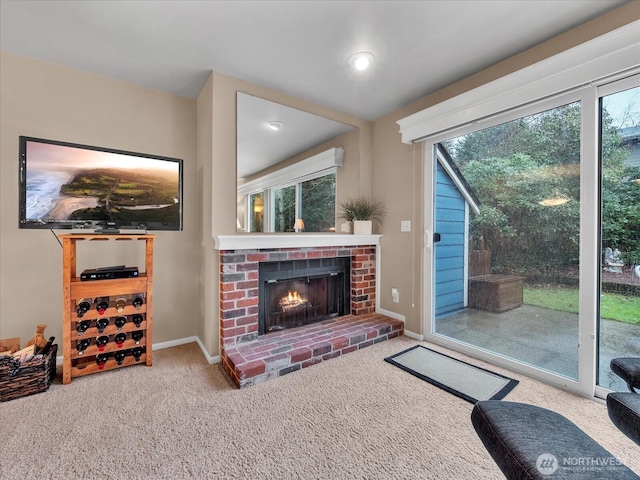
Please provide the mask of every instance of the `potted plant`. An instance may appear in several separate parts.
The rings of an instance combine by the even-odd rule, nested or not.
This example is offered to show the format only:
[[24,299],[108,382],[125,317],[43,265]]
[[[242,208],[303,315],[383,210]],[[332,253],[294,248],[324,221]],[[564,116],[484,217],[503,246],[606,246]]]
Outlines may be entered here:
[[340,216],[347,222],[353,223],[353,234],[372,234],[372,223],[375,221],[381,224],[384,218],[385,212],[383,204],[366,197],[356,197],[354,198],[349,198],[339,204],[342,211]]

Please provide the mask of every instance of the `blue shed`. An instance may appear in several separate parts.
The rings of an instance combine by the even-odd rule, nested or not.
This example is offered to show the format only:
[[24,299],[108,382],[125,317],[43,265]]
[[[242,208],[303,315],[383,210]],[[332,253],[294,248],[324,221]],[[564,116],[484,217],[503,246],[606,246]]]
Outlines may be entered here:
[[479,214],[479,204],[475,194],[443,146],[439,143],[436,148],[435,221],[434,245],[435,249],[435,318],[446,316],[464,309],[468,302],[468,260],[469,216],[470,208]]

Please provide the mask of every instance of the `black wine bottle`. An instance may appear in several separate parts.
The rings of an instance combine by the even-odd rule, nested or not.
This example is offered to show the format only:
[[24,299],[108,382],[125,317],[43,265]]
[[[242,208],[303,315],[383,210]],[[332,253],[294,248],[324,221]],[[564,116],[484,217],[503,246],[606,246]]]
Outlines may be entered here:
[[77,322],[76,327],[77,332],[79,336],[83,335],[90,326],[91,322],[90,320],[82,320],[84,321]]
[[98,354],[96,357],[96,362],[98,366],[99,370],[103,370],[107,361],[110,355],[106,354]]
[[143,317],[141,314],[134,314],[132,317],[132,321],[136,327],[140,327],[142,323],[144,318]]
[[83,354],[85,350],[89,347],[91,343],[91,339],[89,338],[85,338],[87,339],[78,340],[76,343],[76,348],[78,352],[79,355]]
[[139,310],[142,307],[143,303],[143,294],[141,293],[137,293],[132,296],[132,304],[135,308]]
[[123,363],[123,362],[126,356],[126,351],[118,351],[114,353],[114,358],[119,366],[120,365]]
[[132,355],[136,361],[139,361],[141,357],[141,356],[144,352],[144,348],[142,347],[136,347],[132,349]]
[[97,309],[99,315],[103,315],[109,306],[109,297],[101,297],[96,303],[96,311]]
[[42,349],[35,353],[43,355],[47,355],[51,349],[53,342],[56,338],[52,336],[48,340],[46,344]]
[[114,338],[114,342],[117,344],[118,348],[122,348],[123,344],[126,339],[126,334],[124,333],[118,333]]
[[87,311],[91,309],[92,299],[90,298],[82,298],[77,302],[76,307],[77,318],[82,318]]
[[99,351],[103,352],[109,340],[109,336],[101,336],[97,338],[96,338],[95,342],[98,347]]
[[119,316],[115,318],[114,323],[117,328],[117,330],[121,330],[126,323],[127,319],[125,316]]
[[103,333],[106,328],[109,324],[109,318],[101,318],[96,321],[96,325],[99,333]]
[[141,331],[133,331],[131,335],[132,339],[134,340],[136,344],[139,344],[141,339],[143,338],[143,332]]

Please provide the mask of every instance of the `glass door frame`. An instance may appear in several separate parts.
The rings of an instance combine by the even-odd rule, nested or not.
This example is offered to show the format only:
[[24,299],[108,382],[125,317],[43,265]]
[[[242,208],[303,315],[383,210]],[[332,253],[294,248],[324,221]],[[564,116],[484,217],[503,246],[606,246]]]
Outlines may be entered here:
[[[600,186],[598,116],[598,103],[596,87],[588,86],[523,106],[443,132],[424,140],[424,245],[423,296],[424,302],[423,329],[425,339],[524,374],[578,394],[593,396],[596,376],[596,330],[598,311],[599,277],[600,203],[598,194]],[[435,225],[435,166],[437,161],[435,151],[436,144],[442,141],[576,101],[581,103],[580,213],[579,231],[580,235],[579,285],[580,307],[578,318],[578,379],[574,380],[452,339],[435,332],[435,250],[432,239]]]
[[[596,114],[598,121],[596,125],[598,138],[597,146],[598,182],[600,181],[602,174],[602,164],[600,156],[600,111],[600,99],[628,89],[640,87],[640,72],[634,75],[597,85],[592,90],[594,98],[592,100],[595,104]],[[610,390],[597,384],[598,379],[597,376],[599,356],[600,310],[598,302],[598,309],[595,320],[594,337],[595,344],[594,351],[594,396],[605,399]],[[602,230],[600,210],[602,202],[602,194],[600,182],[597,190],[598,210],[598,246],[598,260],[601,258],[602,252],[600,247],[601,241]],[[600,270],[598,270],[597,287],[596,298],[599,298],[601,291],[601,285]]]

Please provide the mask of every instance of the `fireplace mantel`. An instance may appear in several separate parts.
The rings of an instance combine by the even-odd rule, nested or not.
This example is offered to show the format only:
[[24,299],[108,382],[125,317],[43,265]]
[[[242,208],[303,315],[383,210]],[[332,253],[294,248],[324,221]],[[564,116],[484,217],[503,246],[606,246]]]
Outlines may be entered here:
[[257,234],[246,233],[242,234],[222,235],[214,236],[215,250],[246,250],[280,248],[294,248],[334,246],[348,246],[371,245],[379,246],[381,235],[376,234],[370,235],[362,235],[331,233],[327,234],[307,233],[283,233]]

